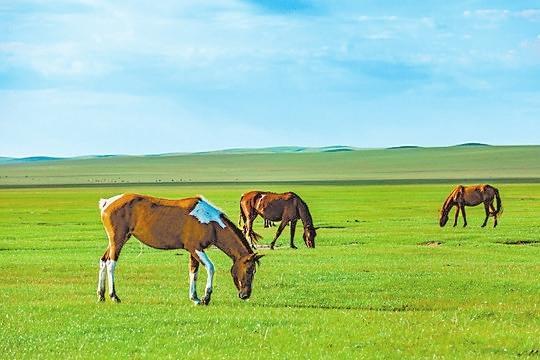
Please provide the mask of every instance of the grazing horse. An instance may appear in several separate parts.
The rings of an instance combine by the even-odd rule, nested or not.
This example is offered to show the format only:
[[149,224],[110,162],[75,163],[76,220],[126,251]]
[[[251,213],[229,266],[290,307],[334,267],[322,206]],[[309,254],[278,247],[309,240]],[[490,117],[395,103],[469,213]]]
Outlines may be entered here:
[[[233,260],[231,274],[240,298],[244,300],[250,297],[252,290],[252,283],[258,261],[263,255],[254,253],[242,232],[220,211],[202,197],[198,197],[176,200],[170,200],[135,194],[121,194],[108,199],[101,199],[98,204],[101,211],[101,219],[108,237],[109,244],[101,259],[97,292],[99,301],[105,301],[105,277],[108,272],[109,294],[111,299],[116,302],[121,302],[116,293],[114,281],[114,273],[120,252],[123,246],[132,235],[148,246],[159,249],[185,249],[190,253],[189,266],[189,277],[190,281],[189,298],[196,304],[209,305],[213,287],[214,265],[204,250],[213,244]],[[197,296],[196,284],[200,262],[205,267],[208,274],[204,297],[201,301]]]
[[294,238],[297,220],[302,219],[304,230],[303,238],[307,247],[311,248],[315,247],[316,228],[313,225],[313,220],[307,205],[299,196],[291,192],[280,194],[268,192],[253,191],[243,194],[240,200],[240,227],[244,223],[243,229],[245,234],[249,237],[253,246],[257,243],[259,236],[252,231],[254,219],[259,215],[264,219],[265,227],[270,226],[271,222],[277,221],[281,221],[274,238],[270,246],[272,250],[278,238],[289,222],[290,224],[291,235],[290,242],[290,247],[294,249],[298,248],[294,244]]
[[[464,221],[464,227],[467,227],[467,222],[465,210],[465,206],[476,206],[482,203],[484,204],[485,212],[485,219],[481,227],[486,227],[490,215],[494,218],[494,227],[498,225],[497,216],[502,213],[502,204],[498,189],[492,186],[485,184],[487,185],[481,185],[465,186],[459,185],[453,190],[444,202],[440,215],[440,226],[444,227],[448,220],[448,214],[454,205],[456,209],[454,224],[454,228],[457,224],[460,211],[461,211]],[[497,203],[497,209],[493,205],[495,198]]]

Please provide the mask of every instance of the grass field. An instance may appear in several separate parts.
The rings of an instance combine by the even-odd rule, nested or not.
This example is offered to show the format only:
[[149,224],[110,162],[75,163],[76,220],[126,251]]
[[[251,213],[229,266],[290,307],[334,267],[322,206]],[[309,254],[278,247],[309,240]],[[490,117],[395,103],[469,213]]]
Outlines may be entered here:
[[[0,352],[4,358],[52,357],[89,358],[103,357],[232,358],[501,358],[540,355],[540,184],[493,183],[500,188],[505,211],[498,228],[480,228],[484,213],[480,207],[468,210],[469,228],[438,228],[437,212],[452,184],[393,185],[375,186],[297,183],[288,185],[241,184],[156,186],[122,185],[104,187],[0,189]],[[276,251],[266,250],[255,279],[254,291],[249,302],[239,301],[229,273],[230,260],[215,248],[208,251],[217,268],[213,303],[208,307],[194,307],[188,299],[187,253],[183,251],[159,251],[142,246],[134,238],[124,247],[116,273],[118,293],[124,302],[97,304],[95,292],[99,258],[107,245],[97,209],[97,199],[129,191],[176,198],[202,193],[237,221],[240,193],[253,188],[297,192],[309,203],[317,226],[321,226],[315,250],[306,249],[297,233],[297,251],[287,249],[287,229]],[[513,175],[537,176],[537,161],[527,170],[516,169]],[[268,243],[274,229],[263,229],[260,220],[256,226]],[[435,171],[429,177],[444,176]]]

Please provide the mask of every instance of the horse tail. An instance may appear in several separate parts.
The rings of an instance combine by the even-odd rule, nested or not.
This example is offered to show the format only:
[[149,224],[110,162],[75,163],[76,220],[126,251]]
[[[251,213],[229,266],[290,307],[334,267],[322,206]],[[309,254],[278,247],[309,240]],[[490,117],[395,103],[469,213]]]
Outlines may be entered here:
[[258,244],[259,240],[261,240],[263,238],[262,236],[251,229],[248,235],[250,235],[249,236],[251,240],[254,245]]
[[502,203],[498,189],[493,187],[495,194],[497,205],[497,207],[495,211],[490,214],[492,216],[502,215],[503,211],[503,208]]
[[239,205],[240,211],[240,215],[238,224],[240,227],[246,222],[246,218],[243,212],[242,206],[242,202],[241,200]]
[[103,198],[99,200],[98,205],[99,209],[102,211],[105,207],[107,204],[107,200],[109,199],[103,199]]

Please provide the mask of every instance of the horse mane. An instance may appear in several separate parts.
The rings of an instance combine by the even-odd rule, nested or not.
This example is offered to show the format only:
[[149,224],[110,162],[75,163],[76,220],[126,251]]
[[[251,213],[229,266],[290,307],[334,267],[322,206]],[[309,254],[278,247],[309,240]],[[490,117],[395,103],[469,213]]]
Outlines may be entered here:
[[442,210],[443,211],[447,210],[451,202],[455,200],[455,198],[456,194],[463,191],[464,190],[464,186],[462,185],[458,185],[457,187],[453,189],[446,199],[443,205]]
[[313,227],[313,220],[308,206],[299,196],[294,193],[292,193],[296,198],[298,202],[297,208],[299,212],[299,215],[304,224],[304,227],[309,227],[309,226]]
[[237,236],[248,251],[249,253],[253,253],[253,251],[250,245],[245,237],[243,233],[224,213],[222,213],[221,218],[225,223],[235,234]]

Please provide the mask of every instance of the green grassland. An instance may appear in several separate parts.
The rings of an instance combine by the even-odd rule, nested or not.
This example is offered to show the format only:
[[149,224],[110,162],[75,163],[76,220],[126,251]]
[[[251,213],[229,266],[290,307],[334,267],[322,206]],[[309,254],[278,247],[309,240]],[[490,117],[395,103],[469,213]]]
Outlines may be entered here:
[[14,163],[0,163],[0,186],[58,184],[162,183],[207,182],[232,182],[307,181],[403,180],[478,179],[540,179],[540,146],[457,146],[445,148],[414,148],[341,151],[276,152],[272,153],[228,152],[221,153],[151,156],[125,156]]
[[[210,185],[131,186],[0,189],[0,353],[6,358],[94,358],[98,357],[235,358],[500,358],[536,355],[540,353],[540,218],[540,184],[494,183],[501,191],[505,211],[498,228],[480,228],[484,210],[477,208],[468,210],[470,228],[438,228],[437,210],[452,186],[447,184],[393,185],[220,184]],[[289,250],[286,230],[276,251],[266,250],[257,273],[251,300],[245,303],[238,299],[229,272],[230,260],[215,248],[208,252],[218,268],[212,305],[198,308],[188,300],[187,252],[181,251],[160,251],[141,246],[135,239],[130,240],[122,252],[116,274],[118,291],[123,303],[96,303],[95,291],[99,258],[107,245],[99,219],[97,199],[128,191],[175,198],[201,193],[223,209],[236,222],[238,215],[238,200],[242,192],[255,188],[298,192],[309,203],[317,226],[321,226],[315,250],[307,249],[298,235],[299,250]],[[275,229],[263,229],[260,221],[255,225],[268,244]],[[203,271],[198,285],[205,284]]]
[[[239,149],[223,153],[137,157],[112,157],[12,163],[8,158],[0,165],[0,354],[6,358],[94,358],[98,357],[231,358],[500,358],[540,355],[540,147],[479,147],[338,151],[275,149],[256,152]],[[122,304],[96,303],[97,263],[107,244],[99,218],[97,200],[125,192],[139,192],[173,199],[203,194],[237,221],[239,195],[251,189],[298,192],[308,203],[319,231],[316,250],[305,248],[298,228],[296,251],[288,248],[288,228],[281,237],[278,250],[260,249],[265,255],[256,275],[252,298],[246,303],[238,299],[229,272],[230,260],[216,248],[208,251],[217,268],[213,303],[208,307],[195,307],[188,299],[187,253],[183,250],[159,251],[143,246],[134,238],[124,248],[116,271],[117,288]],[[500,188],[505,211],[498,228],[480,228],[484,215],[481,207],[468,209],[469,228],[438,227],[438,208],[455,184],[483,179]],[[255,226],[267,245],[276,229],[263,229],[260,218]],[[201,291],[205,278],[204,270],[198,283]]]

